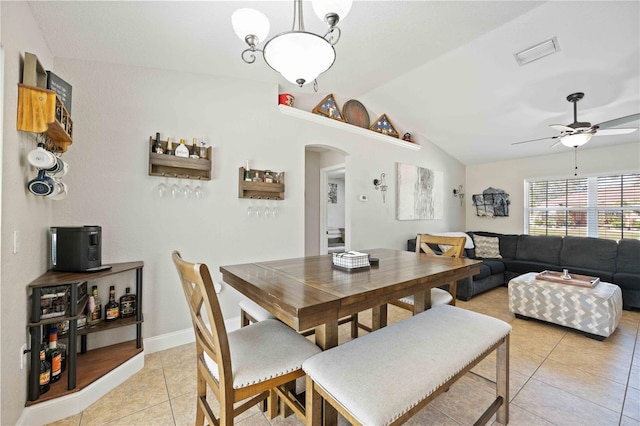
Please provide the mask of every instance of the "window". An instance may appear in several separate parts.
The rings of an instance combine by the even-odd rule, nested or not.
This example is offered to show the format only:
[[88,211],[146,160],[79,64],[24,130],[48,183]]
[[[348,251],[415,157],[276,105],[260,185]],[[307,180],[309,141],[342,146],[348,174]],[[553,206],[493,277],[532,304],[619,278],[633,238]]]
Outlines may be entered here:
[[623,238],[640,239],[640,174],[623,174],[625,175],[603,176],[545,181],[526,181],[527,199],[525,203],[526,227],[525,232],[532,235],[588,236],[616,240]]

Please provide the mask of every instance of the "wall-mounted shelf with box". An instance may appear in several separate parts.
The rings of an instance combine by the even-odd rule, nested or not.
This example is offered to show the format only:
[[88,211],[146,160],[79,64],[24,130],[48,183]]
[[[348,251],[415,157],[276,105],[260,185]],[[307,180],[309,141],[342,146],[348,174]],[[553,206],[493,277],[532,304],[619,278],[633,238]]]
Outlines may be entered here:
[[73,141],[73,122],[70,115],[58,95],[54,91],[22,84],[18,84],[18,107],[17,130],[38,133],[44,133],[49,136],[56,146],[56,150],[64,152]]
[[284,200],[285,192],[285,172],[279,172],[275,182],[264,182],[266,171],[262,170],[250,169],[250,176],[253,178],[257,172],[261,182],[247,181],[244,180],[245,168],[240,166],[239,171],[239,198],[252,199]]
[[[178,157],[174,155],[162,154],[154,153],[152,148],[155,141],[153,137],[150,137],[148,150],[149,154],[149,175],[153,176],[170,177],[201,180],[211,180],[211,168],[212,148],[207,146],[207,159],[200,158],[196,159],[194,158]],[[159,141],[165,151],[167,146],[167,141]],[[173,142],[174,147],[178,144]]]

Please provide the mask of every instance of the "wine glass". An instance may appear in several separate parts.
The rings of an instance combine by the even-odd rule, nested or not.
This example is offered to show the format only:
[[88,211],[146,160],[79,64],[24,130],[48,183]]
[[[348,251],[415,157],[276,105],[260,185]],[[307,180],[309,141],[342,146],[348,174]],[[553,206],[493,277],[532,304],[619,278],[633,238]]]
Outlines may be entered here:
[[204,193],[199,183],[198,184],[194,189],[194,195],[196,199],[201,199],[204,197]]
[[180,194],[180,187],[175,183],[174,183],[170,186],[170,190],[169,190],[172,197],[172,198],[177,199]]
[[190,199],[193,198],[193,190],[189,184],[187,182],[182,188],[181,192],[183,197],[186,199]]
[[255,214],[258,218],[262,216],[262,212],[263,212],[260,206],[260,198],[262,197],[257,197],[258,199],[255,209]]
[[247,215],[250,219],[254,213],[253,204],[253,197],[250,197],[250,203],[248,207],[247,208]]
[[273,206],[271,209],[271,213],[274,218],[277,217],[278,213],[277,201],[275,197],[273,200]]
[[164,198],[167,194],[169,190],[167,186],[164,182],[162,182],[156,186],[155,191],[156,195],[160,198]]
[[263,213],[264,217],[267,218],[270,216],[270,209],[268,206],[269,198],[265,198],[264,202]]

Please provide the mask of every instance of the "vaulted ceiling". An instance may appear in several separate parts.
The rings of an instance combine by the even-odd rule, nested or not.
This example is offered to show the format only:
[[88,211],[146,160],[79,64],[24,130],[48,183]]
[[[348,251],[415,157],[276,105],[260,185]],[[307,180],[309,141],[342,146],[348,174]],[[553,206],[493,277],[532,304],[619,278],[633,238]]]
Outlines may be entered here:
[[[578,119],[593,124],[640,112],[640,1],[363,1],[355,0],[349,15],[340,24],[342,34],[334,66],[318,78],[319,92],[315,93],[311,85],[300,88],[285,81],[259,58],[254,65],[246,65],[239,56],[245,45],[234,33],[229,16],[239,7],[251,7],[263,11],[271,22],[270,36],[292,28],[293,1],[236,1],[185,2],[35,1],[28,2],[54,56],[210,74],[234,78],[278,82],[281,91],[294,94],[302,105],[314,105],[330,92],[340,100],[357,99],[366,106],[372,119],[385,112],[401,132],[410,131],[419,142],[432,142],[465,164],[470,164],[553,153],[569,149],[561,146],[551,149],[549,140],[513,146],[512,142],[558,135],[548,124],[567,124],[573,121],[572,105],[565,100],[568,94],[579,91],[587,94],[578,104]],[[513,54],[555,36],[561,51],[524,66],[518,65]],[[640,131],[626,135],[594,137],[582,150],[620,143],[640,143]],[[306,30],[324,34],[325,26],[314,14],[310,2],[304,1]],[[639,127],[637,121],[620,127]]]

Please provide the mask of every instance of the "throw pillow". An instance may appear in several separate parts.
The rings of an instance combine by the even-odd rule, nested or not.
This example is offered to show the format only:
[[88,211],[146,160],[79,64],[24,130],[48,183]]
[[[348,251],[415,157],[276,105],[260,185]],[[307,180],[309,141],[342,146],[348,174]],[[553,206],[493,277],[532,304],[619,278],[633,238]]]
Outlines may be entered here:
[[486,237],[482,236],[474,235],[475,253],[477,258],[501,258],[499,247],[499,241],[498,237]]
[[452,245],[440,244],[438,246],[441,252],[443,253],[452,248],[453,247]]

